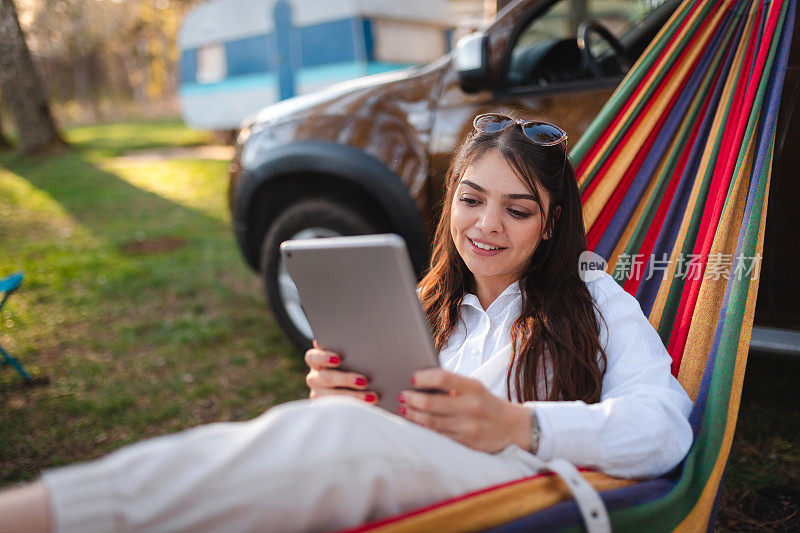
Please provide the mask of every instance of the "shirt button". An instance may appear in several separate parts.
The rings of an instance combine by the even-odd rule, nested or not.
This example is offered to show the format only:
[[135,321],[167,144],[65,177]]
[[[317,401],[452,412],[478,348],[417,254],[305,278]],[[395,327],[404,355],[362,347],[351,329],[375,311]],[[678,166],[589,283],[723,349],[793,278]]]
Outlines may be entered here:
[[471,351],[472,356],[473,355],[477,355],[478,354],[478,350],[477,348],[473,348]]

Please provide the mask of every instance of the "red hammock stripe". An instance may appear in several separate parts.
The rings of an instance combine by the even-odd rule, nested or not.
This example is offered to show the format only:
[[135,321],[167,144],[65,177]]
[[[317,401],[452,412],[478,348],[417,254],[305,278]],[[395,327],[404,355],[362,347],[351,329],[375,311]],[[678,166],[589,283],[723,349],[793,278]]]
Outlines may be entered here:
[[[584,174],[588,166],[602,147],[622,119],[622,117],[627,115],[628,111],[641,92],[645,90],[649,78],[653,76],[655,72],[651,72],[649,76],[644,78],[631,95],[626,101],[624,105],[604,131],[598,140],[594,143],[592,147],[578,164],[576,168],[576,175],[581,176]],[[686,25],[690,22],[693,15],[700,7],[702,4],[698,2],[690,8],[689,13],[684,20],[679,28],[673,35],[666,46],[659,55],[654,65],[660,64],[663,60],[672,50],[677,39],[681,37]]]
[[[737,146],[741,145],[749,119],[758,83],[748,83],[737,86],[737,92],[741,93],[742,85],[746,87],[745,97],[737,102],[738,111],[735,132],[730,140],[727,151],[723,151],[726,161],[718,183],[713,192],[713,201],[707,207],[708,217],[704,214],[698,241],[695,247],[695,253],[700,253],[700,272],[704,273],[708,254],[711,248],[734,169],[738,156],[738,150],[731,150],[731,143],[735,141]],[[680,321],[670,340],[669,352],[672,354],[683,353],[691,320],[702,280],[701,275],[699,280],[690,280],[682,293],[687,297],[681,299],[678,317]],[[781,4],[776,2],[771,4],[763,37],[763,42],[770,42],[774,35],[780,13]],[[761,78],[769,49],[765,46],[760,46],[755,64],[746,74],[746,80],[757,80]],[[748,47],[746,65],[750,64],[756,45],[757,31],[753,31]],[[759,2],[757,20],[759,20],[763,11],[763,4]],[[717,179],[718,166],[713,179]]]
[[[678,185],[692,154],[689,150],[683,149],[665,191],[660,201],[655,214],[640,248],[640,253],[649,258],[653,251]],[[630,276],[624,285],[624,289],[631,294],[635,294],[643,280],[642,276]],[[702,121],[698,120],[693,125],[692,130],[687,140],[686,146],[693,146],[698,136]],[[712,100],[706,96],[699,112],[699,116],[705,116]],[[718,82],[723,70],[719,69],[710,84],[713,88]]]
[[[649,98],[647,103],[619,142],[612,151],[610,156],[602,166],[598,174],[605,176],[609,168],[615,161],[619,152],[626,149],[629,145],[630,139],[640,123],[648,116],[653,106],[660,100],[663,93],[666,89],[666,84],[662,83]],[[693,35],[688,44],[681,53],[678,59],[671,67],[665,79],[673,79],[676,75],[676,71],[680,69],[688,54],[704,30],[711,21],[709,17],[703,21],[697,32]],[[688,77],[684,77],[679,89],[673,97],[666,111],[662,115],[657,126],[659,130],[664,121],[664,117],[674,104],[678,95],[687,82]],[[582,204],[586,202],[602,180],[593,179],[581,197]],[[589,235],[587,233],[587,246],[592,250],[599,240],[598,236],[592,245]],[[636,91],[640,91],[645,86],[644,82]],[[662,52],[665,54],[671,51],[669,47]],[[651,146],[654,140],[647,139]],[[605,223],[601,233],[609,224]],[[617,190],[621,189],[622,184],[617,186]],[[639,159],[638,155],[633,164]],[[637,169],[641,166],[642,158]],[[615,210],[620,204],[616,204]],[[696,63],[692,68],[696,68]],[[612,131],[607,128],[607,132]],[[627,186],[623,189],[627,191]]]
[[[637,174],[648,155],[670,113],[688,83],[691,73],[697,68],[695,64],[691,70],[682,80],[678,88],[672,96],[667,106],[661,114],[658,121],[651,131],[646,140],[621,180],[587,234],[587,245],[589,249],[594,249],[616,213]],[[641,114],[636,120],[634,126],[626,134],[624,139],[620,145],[620,149],[624,149],[625,144],[643,119],[649,115],[651,108],[656,102],[664,91],[663,84],[654,95]],[[679,67],[680,62],[676,62],[672,69]],[[683,52],[688,54],[689,47]]]
[[[599,139],[595,142],[584,158],[579,162],[575,170],[577,176],[584,176],[588,166],[605,143],[622,119],[622,117],[627,116],[629,110],[633,103],[645,89],[648,81],[656,72],[652,72],[650,77],[647,77],[639,84],[609,125],[603,132]],[[684,20],[678,31],[675,32],[671,38],[668,45],[662,50],[654,64],[657,65],[661,63],[668,54],[672,53],[675,43],[678,38],[682,38],[685,26],[691,22],[691,19],[695,12],[701,7],[702,3],[699,2],[690,8],[690,12]],[[719,0],[715,8],[723,1]]]

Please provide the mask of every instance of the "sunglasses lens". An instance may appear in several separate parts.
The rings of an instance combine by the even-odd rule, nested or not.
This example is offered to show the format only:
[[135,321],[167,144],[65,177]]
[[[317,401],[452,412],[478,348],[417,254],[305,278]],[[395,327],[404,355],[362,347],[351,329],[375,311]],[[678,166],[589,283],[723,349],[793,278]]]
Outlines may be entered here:
[[529,122],[523,125],[523,131],[528,138],[537,143],[546,145],[550,144],[554,144],[562,140],[565,136],[565,132],[550,124],[533,122]]
[[512,119],[498,115],[487,114],[489,115],[480,115],[475,119],[474,124],[475,129],[483,133],[494,133],[502,130],[514,123]]

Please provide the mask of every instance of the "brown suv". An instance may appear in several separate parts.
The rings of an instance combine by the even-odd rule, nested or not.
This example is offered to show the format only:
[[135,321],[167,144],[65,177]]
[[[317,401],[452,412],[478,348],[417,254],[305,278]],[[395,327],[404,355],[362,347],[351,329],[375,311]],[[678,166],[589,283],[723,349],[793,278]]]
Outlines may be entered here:
[[[278,245],[286,239],[394,231],[405,238],[418,272],[425,266],[430,236],[440,207],[444,176],[454,147],[470,129],[474,114],[506,108],[516,110],[525,116],[554,122],[568,131],[572,144],[581,136],[637,57],[641,54],[676,7],[679,1],[603,0],[517,0],[504,9],[489,27],[461,39],[452,53],[428,65],[404,71],[358,79],[321,92],[290,99],[265,108],[244,126],[238,138],[236,158],[231,167],[230,202],[238,244],[250,266],[262,274],[269,301],[278,323],[298,347],[309,346],[311,333],[296,291],[279,258]],[[795,100],[798,93],[798,34],[796,30],[780,113],[756,323],[783,329],[779,330],[756,328],[753,342],[800,351],[800,319],[800,284],[792,271],[798,257],[797,246],[776,245],[789,236],[790,207],[800,204],[800,187],[793,183],[790,169],[798,168],[799,146]]]

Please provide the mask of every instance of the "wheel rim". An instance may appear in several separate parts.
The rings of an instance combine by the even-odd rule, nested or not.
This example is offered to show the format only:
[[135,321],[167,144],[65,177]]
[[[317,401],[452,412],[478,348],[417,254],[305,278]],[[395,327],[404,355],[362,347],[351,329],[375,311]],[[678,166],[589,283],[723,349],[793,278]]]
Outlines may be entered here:
[[[282,260],[281,260],[278,267],[278,272],[277,279],[280,298],[285,311],[295,328],[307,338],[312,340],[313,334],[310,325],[302,307],[298,291],[296,286],[290,276]],[[316,238],[323,238],[341,236],[341,233],[331,229],[322,227],[314,227],[305,229],[292,236],[290,240]]]

